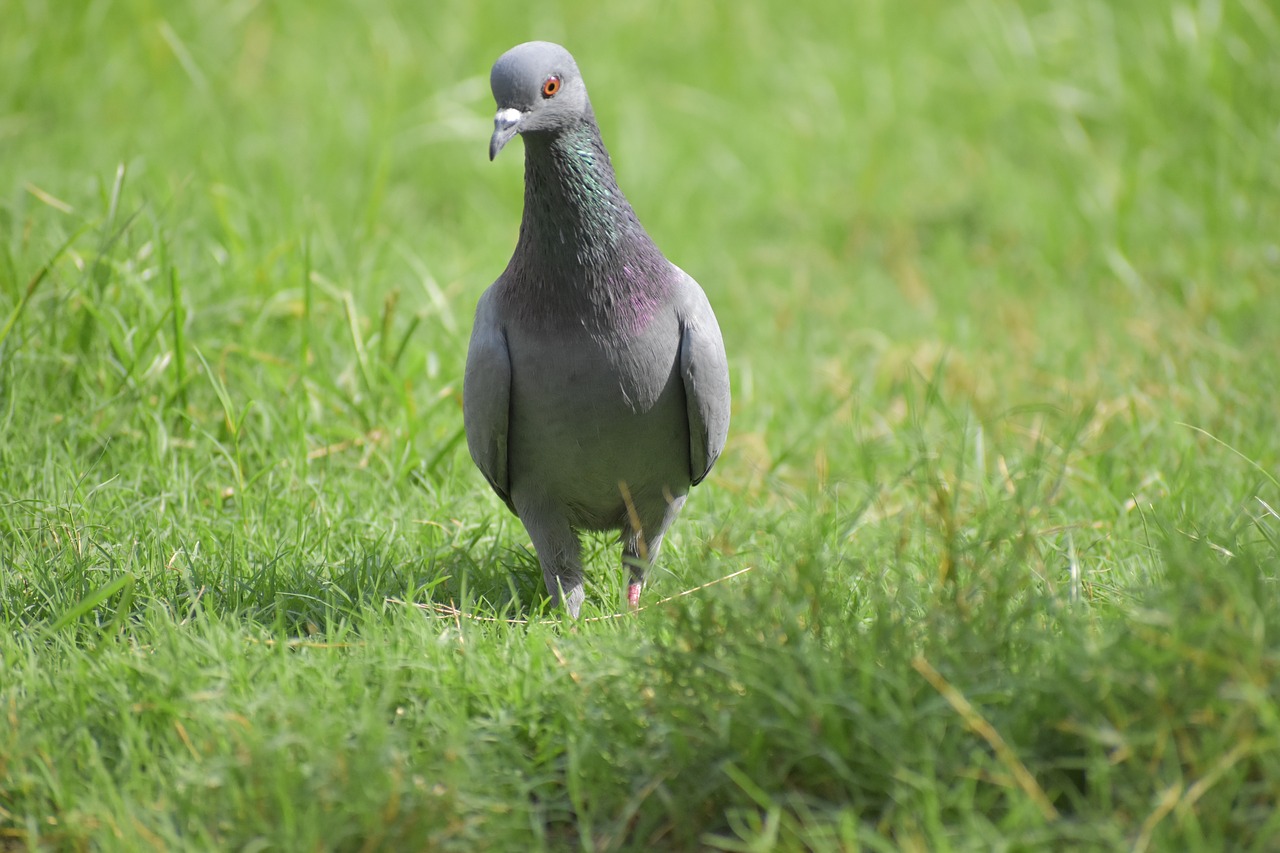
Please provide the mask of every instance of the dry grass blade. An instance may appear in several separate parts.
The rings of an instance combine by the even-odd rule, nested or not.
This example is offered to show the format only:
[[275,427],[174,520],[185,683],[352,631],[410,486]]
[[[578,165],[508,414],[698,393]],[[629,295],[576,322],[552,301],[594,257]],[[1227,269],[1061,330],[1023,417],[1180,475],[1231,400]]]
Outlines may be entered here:
[[1033,776],[999,733],[972,705],[959,690],[952,685],[921,655],[912,660],[912,667],[923,676],[963,718],[966,724],[990,745],[998,758],[1012,774],[1018,785],[1037,806],[1046,820],[1057,820],[1059,814]]
[[[530,624],[532,620],[478,615],[465,612],[453,605],[437,602],[408,602],[394,598],[387,598],[388,603],[410,606],[447,618],[458,619],[463,618],[474,621],[517,625]],[[694,594],[752,571],[755,567],[749,566],[698,586],[629,611],[584,618],[581,622],[596,622],[628,618],[644,610],[657,607],[686,596]],[[533,624],[557,624],[561,620],[553,619],[538,620]]]

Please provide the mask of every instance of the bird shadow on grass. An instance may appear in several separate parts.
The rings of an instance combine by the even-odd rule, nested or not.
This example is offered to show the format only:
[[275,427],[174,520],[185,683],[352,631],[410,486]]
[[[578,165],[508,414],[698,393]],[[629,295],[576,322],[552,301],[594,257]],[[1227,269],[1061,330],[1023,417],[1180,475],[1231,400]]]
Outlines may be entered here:
[[536,557],[529,549],[520,547],[490,549],[480,560],[468,550],[456,550],[449,555],[448,572],[441,577],[441,582],[413,603],[442,605],[465,612],[506,619],[524,619],[536,616],[546,610],[547,605],[540,567]]
[[287,558],[264,561],[250,578],[225,578],[198,586],[208,603],[213,599],[220,610],[233,612],[292,636],[326,633],[339,625],[358,632],[360,624],[377,618],[387,604],[437,605],[486,618],[526,620],[553,616],[537,559],[530,549],[516,546],[481,551],[454,546],[408,558],[402,552],[370,543],[342,559],[321,564],[292,564]]

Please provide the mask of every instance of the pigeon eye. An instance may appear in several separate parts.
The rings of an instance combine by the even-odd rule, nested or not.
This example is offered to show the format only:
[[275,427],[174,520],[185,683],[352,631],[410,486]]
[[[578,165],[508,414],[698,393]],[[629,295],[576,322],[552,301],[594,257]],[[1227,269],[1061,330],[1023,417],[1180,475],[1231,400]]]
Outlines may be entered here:
[[557,94],[561,87],[561,79],[554,75],[547,78],[542,86],[541,93],[544,99],[552,97]]

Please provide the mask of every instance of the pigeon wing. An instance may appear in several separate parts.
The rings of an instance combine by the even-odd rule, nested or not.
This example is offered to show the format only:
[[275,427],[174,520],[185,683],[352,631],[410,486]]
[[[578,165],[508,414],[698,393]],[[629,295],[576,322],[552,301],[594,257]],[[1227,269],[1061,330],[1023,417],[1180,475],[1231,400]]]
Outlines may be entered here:
[[701,287],[688,274],[682,274],[680,369],[685,391],[689,429],[691,482],[695,486],[706,477],[722,452],[728,433],[730,417],[730,386],[727,359],[721,333],[713,311]]
[[505,334],[493,305],[494,300],[489,290],[479,300],[468,351],[463,388],[464,427],[471,456],[494,491],[515,512],[511,502],[508,463],[508,435],[511,371],[510,357]]

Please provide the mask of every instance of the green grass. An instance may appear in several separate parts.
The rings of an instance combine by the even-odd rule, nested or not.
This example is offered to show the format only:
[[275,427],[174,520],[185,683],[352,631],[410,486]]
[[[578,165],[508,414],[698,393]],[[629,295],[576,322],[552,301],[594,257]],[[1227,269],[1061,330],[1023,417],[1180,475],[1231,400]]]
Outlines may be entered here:
[[[1012,3],[635,4],[608,14],[595,4],[241,3],[0,3],[0,684],[0,849],[1274,849],[1280,842],[1280,440],[1276,439],[1280,309],[1280,16],[1268,2]],[[549,611],[526,536],[469,463],[461,433],[460,384],[472,306],[509,257],[521,207],[520,151],[488,164],[488,66],[506,47],[535,36],[567,43],[584,70],[622,183],[658,244],[708,290],[726,336],[736,396],[731,441],[711,479],[693,493],[647,596],[651,603],[750,567],[750,572],[632,616],[571,624]],[[618,614],[623,580],[612,542],[592,541],[585,616]],[[468,615],[532,620],[526,624],[442,616],[403,602],[459,605]]]

